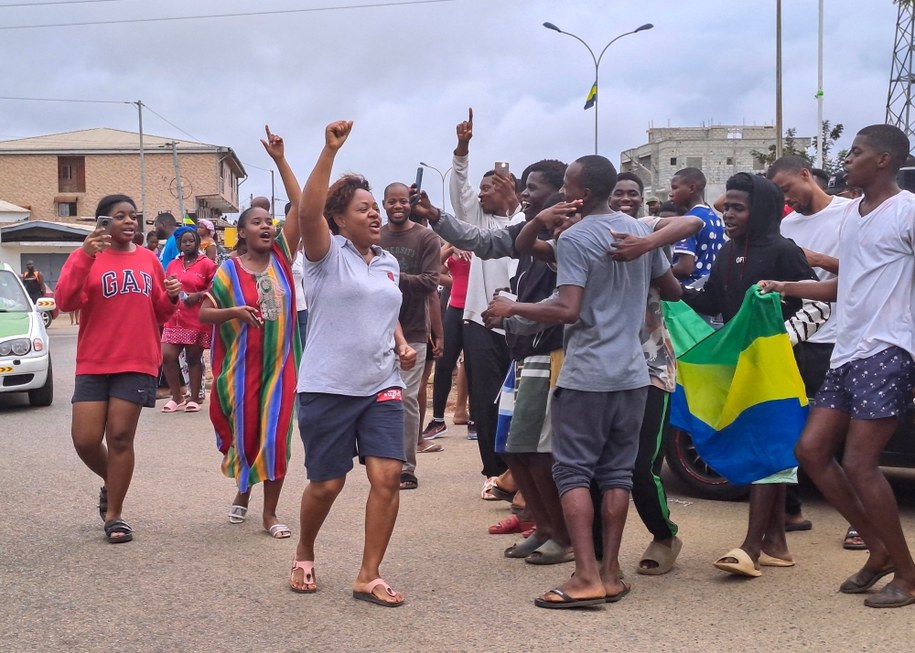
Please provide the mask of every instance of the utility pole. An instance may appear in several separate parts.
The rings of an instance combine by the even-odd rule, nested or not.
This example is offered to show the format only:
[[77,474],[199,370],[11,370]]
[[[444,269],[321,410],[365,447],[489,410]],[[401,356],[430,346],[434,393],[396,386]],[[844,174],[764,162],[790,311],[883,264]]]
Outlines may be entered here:
[[146,229],[146,178],[143,123],[143,117],[142,110],[143,104],[141,100],[135,102],[138,109],[139,141],[140,184],[141,188],[141,208],[140,212],[142,216],[141,232],[145,235]]
[[183,190],[179,159],[177,149],[177,142],[173,141],[165,145],[167,146],[171,145],[172,150],[174,167],[176,178],[176,193],[178,201],[180,215],[178,220],[179,224],[183,224],[185,212],[183,197]]
[[776,0],[776,101],[775,120],[776,142],[776,150],[775,154],[777,159],[783,157],[783,136],[782,113],[782,5],[781,0]]
[[822,169],[824,166],[824,140],[825,136],[823,133],[823,69],[824,59],[823,55],[824,45],[824,0],[819,0],[818,12],[818,88],[816,96],[817,102],[817,141],[816,166]]

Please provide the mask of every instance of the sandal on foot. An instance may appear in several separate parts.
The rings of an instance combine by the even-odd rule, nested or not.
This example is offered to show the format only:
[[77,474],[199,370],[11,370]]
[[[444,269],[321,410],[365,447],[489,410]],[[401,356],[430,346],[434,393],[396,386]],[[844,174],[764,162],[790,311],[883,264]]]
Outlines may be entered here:
[[857,530],[850,526],[847,530],[842,547],[847,550],[867,550],[867,545]]
[[614,603],[620,601],[624,597],[630,593],[631,589],[631,585],[625,582],[623,583],[624,589],[616,594],[606,596],[605,601],[607,603]]
[[183,400],[180,404],[171,399],[162,407],[161,412],[164,413],[174,413],[185,406],[187,402]]
[[848,578],[840,585],[839,590],[841,593],[852,594],[863,593],[867,591],[883,577],[895,572],[895,568],[891,566],[881,569],[875,570],[863,568]]
[[513,514],[488,528],[489,534],[508,534],[521,533],[535,526],[535,522],[521,521],[518,516]]
[[785,529],[786,532],[795,532],[808,531],[812,529],[812,521],[805,519],[799,522],[787,523],[786,522]]
[[[714,566],[720,570],[733,574],[749,577],[758,577],[762,575],[761,571],[757,569],[752,559],[747,552],[740,548],[734,548],[715,562]],[[734,562],[727,561],[730,559],[734,560]]]
[[245,506],[234,504],[230,508],[228,514],[229,522],[233,524],[242,524],[246,519],[248,508]]
[[[300,561],[294,560],[290,577],[290,590],[297,593],[314,593],[317,591],[316,578],[314,571],[314,561]],[[293,577],[297,569],[303,570],[303,584],[314,586],[310,588],[299,588],[294,585]]]
[[432,453],[441,452],[445,449],[440,444],[432,442],[428,442],[421,446],[417,447],[417,453]]
[[550,538],[524,559],[526,563],[537,565],[551,565],[575,561],[574,551],[569,547],[564,547]]
[[404,471],[401,475],[399,488],[402,490],[413,490],[418,488],[418,480],[416,476],[412,474]]
[[107,488],[104,486],[100,488],[99,494],[98,507],[100,516],[103,521],[106,519],[108,504]]
[[504,556],[508,558],[523,558],[525,559],[545,543],[535,538],[529,538],[521,542],[516,543],[504,550]]
[[278,523],[271,526],[267,529],[268,533],[275,539],[285,539],[291,537],[291,531],[287,525],[280,523]]
[[114,519],[105,523],[104,530],[108,543],[115,544],[129,542],[133,540],[132,529],[123,519]]
[[374,593],[375,588],[381,586],[385,591],[387,595],[394,598],[398,595],[381,577],[369,582],[365,591],[361,591],[353,590],[353,598],[386,607],[398,607],[404,604],[404,600],[396,601],[388,601],[378,597]]
[[552,609],[576,608],[601,605],[605,603],[606,597],[589,598],[577,599],[570,596],[560,589],[556,588],[548,591],[545,595],[554,595],[560,597],[559,601],[548,600],[541,597],[536,598],[534,602],[537,607]]
[[759,563],[761,566],[778,567],[786,568],[795,566],[796,562],[792,559],[785,559],[771,556],[764,552],[761,552],[759,558]]
[[[645,575],[662,575],[668,573],[672,568],[682,548],[682,540],[675,536],[672,540],[670,548],[656,541],[652,541],[645,550],[637,568],[637,573]],[[651,567],[642,567],[645,562],[653,563],[657,566]]]
[[494,483],[490,489],[491,493],[496,499],[512,503],[518,491],[510,492],[502,488],[495,483]]
[[893,608],[906,606],[915,603],[915,597],[891,582],[878,592],[864,601],[864,605],[868,607],[879,608]]
[[191,413],[200,412],[201,409],[198,403],[194,401],[187,401],[184,410],[187,413]]

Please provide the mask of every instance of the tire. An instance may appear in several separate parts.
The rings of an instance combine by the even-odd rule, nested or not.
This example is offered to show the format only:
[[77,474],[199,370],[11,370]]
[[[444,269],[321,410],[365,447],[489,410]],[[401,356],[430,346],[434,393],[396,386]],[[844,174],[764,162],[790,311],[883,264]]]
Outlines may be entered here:
[[30,405],[34,407],[46,407],[51,405],[53,400],[53,372],[50,358],[47,373],[47,378],[45,384],[40,388],[28,391],[28,397]]
[[45,328],[49,328],[53,319],[50,311],[41,311],[41,318],[44,324]]
[[734,500],[744,497],[748,491],[748,486],[740,486],[732,484],[721,476],[705,463],[698,454],[689,433],[680,429],[672,427],[666,454],[666,460],[671,471],[678,480],[684,484],[693,495],[699,498],[715,500]]

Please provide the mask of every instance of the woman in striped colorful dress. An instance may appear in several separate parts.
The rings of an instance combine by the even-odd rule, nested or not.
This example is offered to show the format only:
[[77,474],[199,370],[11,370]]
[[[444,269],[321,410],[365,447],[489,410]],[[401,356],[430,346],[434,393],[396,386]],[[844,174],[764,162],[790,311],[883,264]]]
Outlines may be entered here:
[[[246,244],[245,253],[226,261],[218,270],[200,312],[200,321],[216,324],[212,349],[214,381],[210,411],[219,450],[223,455],[222,472],[236,480],[238,491],[229,511],[229,521],[237,525],[245,521],[252,485],[264,482],[263,527],[276,539],[288,538],[292,531],[276,517],[276,510],[287,467],[295,401],[297,365],[301,351],[296,321],[294,283],[291,270],[292,254],[299,247],[298,219],[287,219],[281,232],[277,235],[269,212],[257,207],[243,211],[238,220],[238,237]],[[283,140],[267,130],[265,148],[276,163],[292,201],[291,216],[297,216],[298,183],[285,159]]]

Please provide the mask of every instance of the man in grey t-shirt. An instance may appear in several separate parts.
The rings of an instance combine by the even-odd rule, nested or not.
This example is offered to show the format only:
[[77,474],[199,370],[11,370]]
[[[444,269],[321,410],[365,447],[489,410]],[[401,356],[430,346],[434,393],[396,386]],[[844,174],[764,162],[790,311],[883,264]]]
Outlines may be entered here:
[[[539,607],[554,608],[594,605],[619,599],[630,590],[620,579],[618,553],[628,507],[632,473],[649,378],[639,335],[644,318],[649,282],[656,282],[664,299],[679,299],[681,290],[662,252],[655,250],[631,262],[616,262],[610,255],[615,234],[649,235],[651,229],[626,215],[609,211],[608,202],[618,174],[607,158],[590,154],[575,161],[566,171],[563,190],[567,202],[556,205],[555,216],[580,210],[583,220],[565,231],[557,242],[558,294],[538,304],[513,303],[501,297],[490,305],[489,314],[499,317],[520,316],[545,324],[565,323],[565,356],[551,406],[553,434],[554,474],[575,553],[576,569],[572,578],[534,601]],[[603,494],[604,553],[598,568],[592,538],[593,512],[589,487],[593,478]]]

